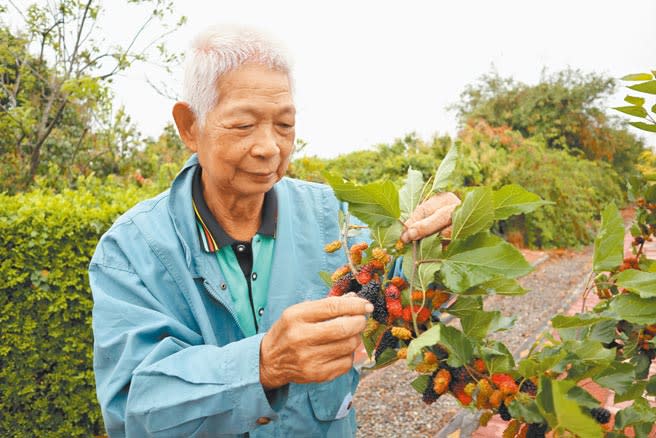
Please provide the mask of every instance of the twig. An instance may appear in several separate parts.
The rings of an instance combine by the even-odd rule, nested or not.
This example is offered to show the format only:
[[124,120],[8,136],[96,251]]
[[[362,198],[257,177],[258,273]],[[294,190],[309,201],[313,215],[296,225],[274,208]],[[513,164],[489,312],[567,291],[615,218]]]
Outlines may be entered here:
[[590,282],[595,271],[591,271],[586,281],[586,285],[584,291],[582,299],[581,312],[581,313],[585,312],[585,306],[587,298],[591,290],[590,286]]
[[347,211],[344,216],[344,224],[341,232],[342,246],[346,256],[348,264],[353,276],[356,276],[358,272],[353,263],[348,246],[348,239],[349,221],[350,213]]
[[414,309],[414,306],[412,302],[412,292],[414,289],[414,283],[416,275],[418,264],[416,263],[417,259],[417,241],[412,241],[412,246],[413,252],[412,257],[412,266],[413,266],[410,284],[410,307],[413,325],[416,335],[419,336],[419,331],[417,323],[417,314]]

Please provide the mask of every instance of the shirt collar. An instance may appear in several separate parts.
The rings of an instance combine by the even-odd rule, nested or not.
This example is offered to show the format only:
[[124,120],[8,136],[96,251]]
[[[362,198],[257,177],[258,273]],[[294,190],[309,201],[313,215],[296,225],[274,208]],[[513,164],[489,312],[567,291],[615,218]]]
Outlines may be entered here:
[[[201,243],[206,252],[214,252],[225,246],[241,243],[229,235],[219,223],[211,212],[203,196],[203,191],[201,181],[201,176],[202,168],[198,166],[193,177],[192,188],[192,194],[193,206],[198,224]],[[275,238],[275,234],[277,221],[277,199],[274,188],[265,193],[262,211],[262,219],[261,224],[257,232],[258,234]]]

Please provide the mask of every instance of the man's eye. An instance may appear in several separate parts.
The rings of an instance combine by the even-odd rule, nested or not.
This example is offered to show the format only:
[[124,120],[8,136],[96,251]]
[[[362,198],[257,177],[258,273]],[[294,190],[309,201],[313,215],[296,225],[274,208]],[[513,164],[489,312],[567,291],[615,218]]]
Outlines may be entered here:
[[290,129],[294,127],[294,125],[283,123],[279,123],[278,126],[284,129]]
[[244,125],[239,125],[235,126],[236,129],[243,130],[247,130],[253,127],[253,125],[251,124],[242,124]]

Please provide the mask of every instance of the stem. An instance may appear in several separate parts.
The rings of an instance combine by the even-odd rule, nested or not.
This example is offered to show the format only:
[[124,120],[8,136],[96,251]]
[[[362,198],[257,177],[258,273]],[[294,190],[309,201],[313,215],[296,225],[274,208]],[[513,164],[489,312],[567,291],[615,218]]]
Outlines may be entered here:
[[410,284],[410,306],[413,325],[415,332],[416,336],[419,336],[419,331],[417,323],[417,315],[414,309],[414,305],[412,301],[412,292],[414,289],[414,285],[418,263],[417,265],[417,241],[412,242],[413,247],[412,262],[413,269]]
[[595,271],[591,271],[588,277],[583,295],[581,308],[581,312],[582,314],[585,310],[585,306],[587,298],[591,290],[590,286],[590,282]]
[[350,213],[346,212],[344,216],[344,224],[341,233],[342,245],[348,264],[353,276],[356,276],[358,272],[351,258],[350,253],[348,246],[348,237],[349,223]]

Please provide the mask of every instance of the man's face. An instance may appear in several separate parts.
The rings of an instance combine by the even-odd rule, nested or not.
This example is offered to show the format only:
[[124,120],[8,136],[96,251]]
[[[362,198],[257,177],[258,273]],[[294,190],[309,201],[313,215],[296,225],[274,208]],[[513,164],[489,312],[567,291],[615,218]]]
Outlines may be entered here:
[[284,73],[256,63],[248,63],[222,76],[218,83],[219,98],[216,107],[207,114],[204,127],[200,130],[196,146],[202,170],[203,182],[207,197],[218,192],[245,196],[264,193],[282,178],[287,168],[295,136],[295,111],[288,76]]

